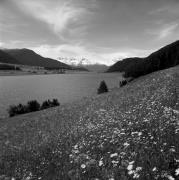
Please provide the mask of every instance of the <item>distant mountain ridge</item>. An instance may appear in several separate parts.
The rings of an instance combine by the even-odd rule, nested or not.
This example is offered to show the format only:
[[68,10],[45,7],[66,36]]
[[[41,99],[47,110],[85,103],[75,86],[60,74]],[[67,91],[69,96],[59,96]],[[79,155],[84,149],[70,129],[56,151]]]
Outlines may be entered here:
[[89,71],[96,72],[104,72],[110,67],[104,64],[97,63],[93,63],[93,62],[86,58],[65,58],[59,57],[58,59],[63,62],[70,65],[70,66],[74,67],[78,67],[88,69]]
[[46,58],[41,56],[33,51],[29,49],[25,49],[26,48],[22,49],[4,49],[0,51],[2,51],[15,59],[14,64],[19,64],[33,66],[37,66],[49,68],[58,68],[71,69],[71,66],[68,65],[57,60],[52,59],[50,58]]
[[82,66],[86,68],[90,71],[97,72],[106,72],[106,71],[109,67],[107,65],[103,64],[90,64],[88,65],[84,65]]
[[155,71],[164,69],[175,66],[179,64],[179,41],[177,41],[168,45],[149,55],[148,57],[144,58],[132,57],[134,58],[127,58],[117,62],[108,69],[107,72],[124,72],[124,77],[138,77]]

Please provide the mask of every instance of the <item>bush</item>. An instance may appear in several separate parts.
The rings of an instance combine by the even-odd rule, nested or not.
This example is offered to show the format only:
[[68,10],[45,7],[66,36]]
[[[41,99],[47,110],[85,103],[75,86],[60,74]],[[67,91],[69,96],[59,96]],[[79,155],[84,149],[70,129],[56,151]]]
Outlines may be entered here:
[[108,88],[105,82],[106,81],[101,81],[100,85],[98,89],[98,94],[104,93],[108,92]]
[[30,101],[27,103],[27,107],[30,113],[31,112],[40,110],[40,104],[36,101],[38,100],[31,100],[33,101]]
[[44,101],[41,106],[37,100],[33,100],[28,102],[27,105],[21,105],[23,104],[15,105],[11,105],[8,110],[9,117],[11,117],[21,114],[23,114],[27,113],[41,110],[46,109],[52,107],[59,106],[60,104],[58,100],[57,99],[53,99],[52,101],[48,99],[49,100]]
[[125,86],[127,84],[127,80],[124,80],[120,81],[120,87]]
[[54,106],[59,106],[60,104],[58,100],[59,99],[53,99],[52,104]]
[[42,103],[40,110],[41,108],[41,110],[46,109],[52,107],[59,106],[60,104],[58,100],[59,99],[53,99],[51,102],[49,99],[45,101]]
[[49,108],[50,106],[49,100],[47,100],[43,102],[41,106],[41,110]]
[[18,111],[17,110],[17,106],[13,105],[11,105],[8,110],[8,113],[10,117],[12,117],[16,115]]
[[28,112],[28,110],[27,106],[20,104],[16,106],[14,105],[10,106],[8,112],[10,117],[12,117],[19,114],[23,114]]

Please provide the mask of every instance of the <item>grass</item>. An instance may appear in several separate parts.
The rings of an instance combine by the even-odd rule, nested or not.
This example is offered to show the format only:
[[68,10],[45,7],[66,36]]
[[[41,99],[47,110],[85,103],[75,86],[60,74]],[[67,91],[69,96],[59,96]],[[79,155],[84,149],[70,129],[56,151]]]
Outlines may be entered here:
[[174,79],[179,67],[175,67],[167,70],[161,71],[136,79],[124,87],[113,91],[109,93],[90,98],[87,98],[74,103],[55,108],[0,121],[0,147],[2,147],[0,154],[0,174],[18,179],[33,179],[54,180],[58,179],[71,180],[95,179],[106,180],[113,179],[128,180],[137,179],[141,180],[166,179],[177,179],[179,168],[179,129],[178,125],[179,113],[175,109],[177,97],[176,98]]

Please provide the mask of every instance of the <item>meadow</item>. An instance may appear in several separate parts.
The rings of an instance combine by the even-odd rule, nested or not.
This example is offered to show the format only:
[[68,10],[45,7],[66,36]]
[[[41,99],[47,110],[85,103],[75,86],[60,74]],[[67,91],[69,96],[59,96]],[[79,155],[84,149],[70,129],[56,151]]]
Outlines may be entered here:
[[152,180],[156,179],[161,180],[171,180],[179,178],[179,111],[176,109],[177,97],[175,86],[175,80],[179,67],[176,67],[165,70],[156,72],[139,78],[120,88],[117,88],[110,92],[81,100],[55,108],[45,110],[7,119],[0,120],[0,179],[6,178],[20,180],[34,180],[38,179],[49,180],[130,180],[136,179],[143,180]]

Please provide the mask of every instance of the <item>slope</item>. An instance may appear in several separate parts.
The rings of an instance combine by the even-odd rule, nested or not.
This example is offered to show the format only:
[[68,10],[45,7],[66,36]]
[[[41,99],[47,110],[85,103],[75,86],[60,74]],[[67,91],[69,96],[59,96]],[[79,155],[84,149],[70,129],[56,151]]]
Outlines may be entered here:
[[0,63],[16,64],[19,64],[18,60],[13,57],[7,53],[2,50],[0,50]]
[[118,179],[132,180],[136,178],[140,180],[149,179],[177,179],[179,153],[179,130],[178,123],[179,113],[175,110],[176,104],[175,83],[175,76],[178,72],[178,67],[173,68],[153,73],[149,75],[139,78],[122,88],[113,91],[107,94],[81,100],[72,104],[64,105],[58,108],[51,109],[44,111],[0,121],[0,147],[2,147],[0,154],[0,174],[3,174],[21,179],[27,177],[34,179]]
[[29,49],[6,49],[4,51],[16,59],[20,64],[34,66],[39,66],[49,68],[59,68],[70,69],[72,68],[68,65],[59,61],[50,58],[46,58],[41,56],[33,51]]
[[108,72],[112,72],[116,71],[125,72],[125,77],[130,77],[130,76],[134,77],[138,77],[158,70],[164,69],[175,66],[179,64],[179,41],[177,41],[164,47],[153,53],[147,57],[145,58],[128,58],[121,61],[119,61],[113,65],[108,69]]

